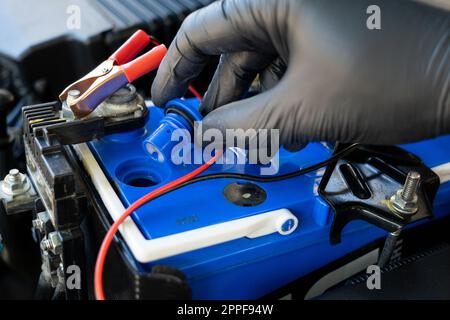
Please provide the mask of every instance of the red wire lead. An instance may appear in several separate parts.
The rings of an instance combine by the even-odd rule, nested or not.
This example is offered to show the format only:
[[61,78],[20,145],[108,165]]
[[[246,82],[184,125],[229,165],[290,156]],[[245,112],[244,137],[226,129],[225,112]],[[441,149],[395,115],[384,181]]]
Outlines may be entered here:
[[206,163],[189,173],[156,189],[132,203],[118,219],[111,226],[104,238],[97,257],[94,276],[94,283],[95,295],[97,300],[105,300],[103,284],[103,273],[106,256],[112,241],[119,227],[130,214],[154,198],[168,191],[189,180],[202,173],[215,163],[220,158],[221,154],[218,153]]

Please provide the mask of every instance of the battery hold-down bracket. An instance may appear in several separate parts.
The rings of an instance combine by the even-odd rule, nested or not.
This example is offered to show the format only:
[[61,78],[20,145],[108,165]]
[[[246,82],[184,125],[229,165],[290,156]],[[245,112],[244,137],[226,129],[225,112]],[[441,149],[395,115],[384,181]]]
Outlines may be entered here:
[[[330,243],[335,245],[341,242],[341,235],[344,228],[348,223],[354,220],[363,220],[387,231],[391,234],[398,233],[406,225],[425,218],[432,216],[432,202],[440,184],[438,176],[415,155],[399,147],[393,146],[384,147],[361,145],[351,153],[328,166],[319,185],[318,192],[334,210],[334,216],[330,233]],[[404,185],[408,172],[416,172],[420,174],[420,181],[416,192],[417,210],[414,214],[406,215],[400,213],[393,208],[390,200]],[[345,145],[340,145],[334,150],[338,153]]]

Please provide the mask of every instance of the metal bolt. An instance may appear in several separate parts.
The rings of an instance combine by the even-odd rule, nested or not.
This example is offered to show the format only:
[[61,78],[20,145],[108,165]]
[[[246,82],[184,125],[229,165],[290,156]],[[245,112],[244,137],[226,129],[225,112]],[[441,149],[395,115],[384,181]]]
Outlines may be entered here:
[[25,193],[29,188],[30,186],[27,180],[27,176],[23,174],[17,169],[11,169],[2,182],[0,182],[0,187],[2,191],[6,194],[11,195],[17,195]]
[[61,236],[59,232],[55,231],[48,234],[47,239],[42,240],[40,245],[42,250],[45,251],[50,251],[54,254],[56,255],[61,253],[62,249],[62,241]]
[[40,246],[43,251],[47,251],[51,249],[51,242],[47,239],[43,239],[40,244]]
[[406,178],[405,182],[401,196],[406,201],[412,201],[417,196],[416,193],[419,184],[420,178],[421,177],[419,173],[414,171],[410,171],[412,172],[409,172]]
[[81,94],[82,93],[78,90],[75,89],[68,91],[68,96],[70,96],[70,97],[75,99],[79,97]]
[[42,220],[38,218],[39,219],[32,220],[32,224],[33,228],[34,228],[39,231],[42,232],[43,232],[44,228],[44,222]]
[[411,215],[417,212],[418,208],[417,201],[418,201],[417,190],[421,177],[419,173],[414,171],[410,171],[407,176],[403,188],[398,190],[390,199],[391,204],[393,209],[397,212],[403,215]]
[[7,180],[11,182],[17,182],[21,180],[21,174],[19,170],[17,169],[11,169],[9,172],[8,176],[7,174]]

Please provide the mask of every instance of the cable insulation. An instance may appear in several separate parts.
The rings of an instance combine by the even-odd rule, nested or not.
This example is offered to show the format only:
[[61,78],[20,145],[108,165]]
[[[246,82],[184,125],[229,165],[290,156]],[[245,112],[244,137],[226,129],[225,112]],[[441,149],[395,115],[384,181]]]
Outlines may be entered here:
[[200,176],[193,178],[166,191],[161,193],[153,198],[153,200],[168,193],[182,188],[192,184],[209,180],[218,179],[234,179],[250,181],[261,182],[261,183],[274,182],[289,179],[303,175],[317,170],[323,167],[331,164],[348,155],[358,147],[361,145],[358,143],[354,143],[342,149],[341,151],[337,152],[329,158],[315,164],[293,172],[281,175],[275,176],[269,176],[265,177],[234,173],[226,173],[208,174]]

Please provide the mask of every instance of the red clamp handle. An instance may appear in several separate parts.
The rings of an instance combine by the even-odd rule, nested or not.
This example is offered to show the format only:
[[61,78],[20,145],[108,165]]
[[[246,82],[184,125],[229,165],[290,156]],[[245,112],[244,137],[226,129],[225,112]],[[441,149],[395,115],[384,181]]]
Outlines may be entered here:
[[138,30],[119,48],[109,57],[109,60],[115,60],[116,64],[121,65],[130,61],[147,46],[150,42],[150,37],[146,32],[142,30]]
[[167,52],[167,48],[163,45],[160,45],[153,48],[153,49],[132,61],[121,66],[123,71],[129,82],[132,82],[147,73],[157,68],[160,64],[162,60]]

